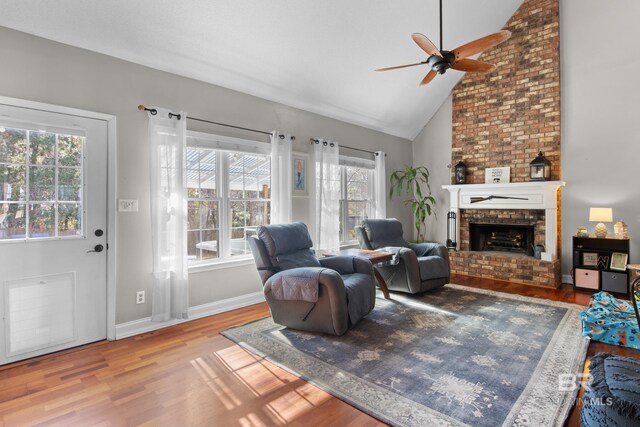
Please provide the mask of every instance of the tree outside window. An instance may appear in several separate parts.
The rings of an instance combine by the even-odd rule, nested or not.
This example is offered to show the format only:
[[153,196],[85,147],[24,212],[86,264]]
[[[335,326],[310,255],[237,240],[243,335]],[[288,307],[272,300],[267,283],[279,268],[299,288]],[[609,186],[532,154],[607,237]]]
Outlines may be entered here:
[[7,127],[2,127],[0,122],[0,240],[65,237],[82,235],[83,196],[82,191],[82,154],[85,137]]
[[366,168],[346,165],[341,166],[342,188],[343,189],[340,210],[340,235],[342,244],[348,244],[357,241],[357,237],[355,231],[355,227],[359,225],[363,220],[370,217],[372,205],[371,200],[372,170]]

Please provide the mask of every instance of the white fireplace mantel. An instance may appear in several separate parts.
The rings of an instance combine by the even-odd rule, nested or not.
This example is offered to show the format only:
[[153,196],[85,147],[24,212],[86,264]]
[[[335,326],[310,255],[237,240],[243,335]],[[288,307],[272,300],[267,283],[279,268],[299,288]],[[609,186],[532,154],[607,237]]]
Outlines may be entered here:
[[[545,210],[545,243],[546,251],[543,255],[543,260],[551,261],[557,258],[557,218],[558,200],[557,193],[559,188],[566,186],[564,181],[540,181],[534,182],[487,184],[445,185],[441,188],[450,191],[450,210],[456,213],[456,218],[459,218],[459,209],[520,209]],[[474,202],[478,198],[486,198],[490,196],[499,196],[508,198],[497,198]],[[457,221],[456,241],[460,243],[460,225]]]

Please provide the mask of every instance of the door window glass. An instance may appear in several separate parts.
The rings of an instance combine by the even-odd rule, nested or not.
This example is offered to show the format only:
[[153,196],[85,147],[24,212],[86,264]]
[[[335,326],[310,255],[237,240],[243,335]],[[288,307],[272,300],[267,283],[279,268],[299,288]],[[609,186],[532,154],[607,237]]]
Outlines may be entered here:
[[82,162],[85,137],[7,127],[0,126],[0,241],[74,237],[82,236],[83,204],[83,175]]

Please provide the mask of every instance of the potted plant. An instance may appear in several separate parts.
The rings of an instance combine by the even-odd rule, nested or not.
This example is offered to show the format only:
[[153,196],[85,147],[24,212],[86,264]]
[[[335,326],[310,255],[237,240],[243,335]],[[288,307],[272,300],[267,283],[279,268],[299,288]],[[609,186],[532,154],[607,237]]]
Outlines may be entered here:
[[429,172],[427,168],[423,166],[415,167],[406,165],[405,169],[393,172],[390,178],[390,199],[396,191],[399,197],[403,194],[411,197],[403,202],[410,206],[414,217],[414,225],[416,230],[418,241],[424,241],[424,235],[421,231],[425,225],[426,218],[432,214],[432,207],[437,203],[432,194],[429,182]]

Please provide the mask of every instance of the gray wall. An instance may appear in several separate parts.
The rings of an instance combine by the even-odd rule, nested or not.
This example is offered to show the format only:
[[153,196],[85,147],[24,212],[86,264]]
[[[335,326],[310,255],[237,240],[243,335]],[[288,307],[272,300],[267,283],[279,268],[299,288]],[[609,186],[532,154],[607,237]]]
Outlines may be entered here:
[[[568,183],[562,193],[562,272],[570,275],[572,260],[571,238],[579,226],[585,226],[593,233],[594,224],[588,222],[589,206],[608,206],[613,208],[614,220],[622,219],[628,224],[631,241],[631,262],[640,262],[640,186],[635,174],[640,156],[640,81],[637,76],[640,69],[640,28],[636,20],[640,15],[640,2],[633,0],[606,2],[599,0],[561,0],[560,19],[561,51],[561,134],[562,179]],[[414,164],[424,164],[440,157],[445,150],[450,157],[452,118],[450,106],[446,114],[438,113],[414,141]],[[433,235],[438,240],[446,231],[446,218],[440,214],[434,225],[438,228]],[[445,128],[450,132],[445,139]],[[614,224],[608,224],[611,233]]]
[[[139,199],[139,212],[118,214],[118,245],[116,249],[117,269],[117,324],[150,316],[150,304],[135,305],[135,292],[141,290],[150,291],[151,245],[149,206],[147,115],[136,111],[137,104],[154,105],[185,111],[191,116],[260,129],[288,132],[296,136],[295,150],[308,151],[309,137],[330,138],[354,147],[388,152],[387,173],[411,163],[412,149],[409,141],[205,83],[181,77],[88,51],[0,27],[0,50],[3,64],[0,68],[0,95],[31,100],[117,115],[118,161],[117,198]],[[261,290],[257,274],[253,265],[191,274],[190,306],[198,305]],[[256,139],[256,135],[226,128],[203,125],[193,126],[190,122],[189,129],[232,136]],[[310,222],[309,199],[294,199],[294,219]],[[410,212],[396,203],[388,203],[388,215],[397,217],[410,227]]]
[[445,243],[447,230],[447,214],[449,210],[449,192],[442,189],[442,185],[451,184],[451,170],[448,166],[451,162],[452,136],[452,96],[450,95],[429,122],[415,139],[413,143],[413,156],[414,166],[426,166],[430,173],[430,182],[433,195],[437,202],[435,208],[435,216],[431,216],[428,220],[425,235],[427,239]]
[[[596,0],[562,0],[560,12],[561,56],[561,133],[562,178],[568,183],[563,195],[562,216],[563,240],[563,274],[569,274],[571,267],[571,237],[579,226],[586,226],[592,234],[595,224],[588,222],[589,207],[598,206],[613,207],[614,221],[621,219],[629,225],[632,263],[640,261],[640,189],[637,172],[640,156],[640,47],[640,27],[638,23],[640,4],[637,0],[622,0],[611,2]],[[613,224],[608,224],[609,231],[613,232]]]

